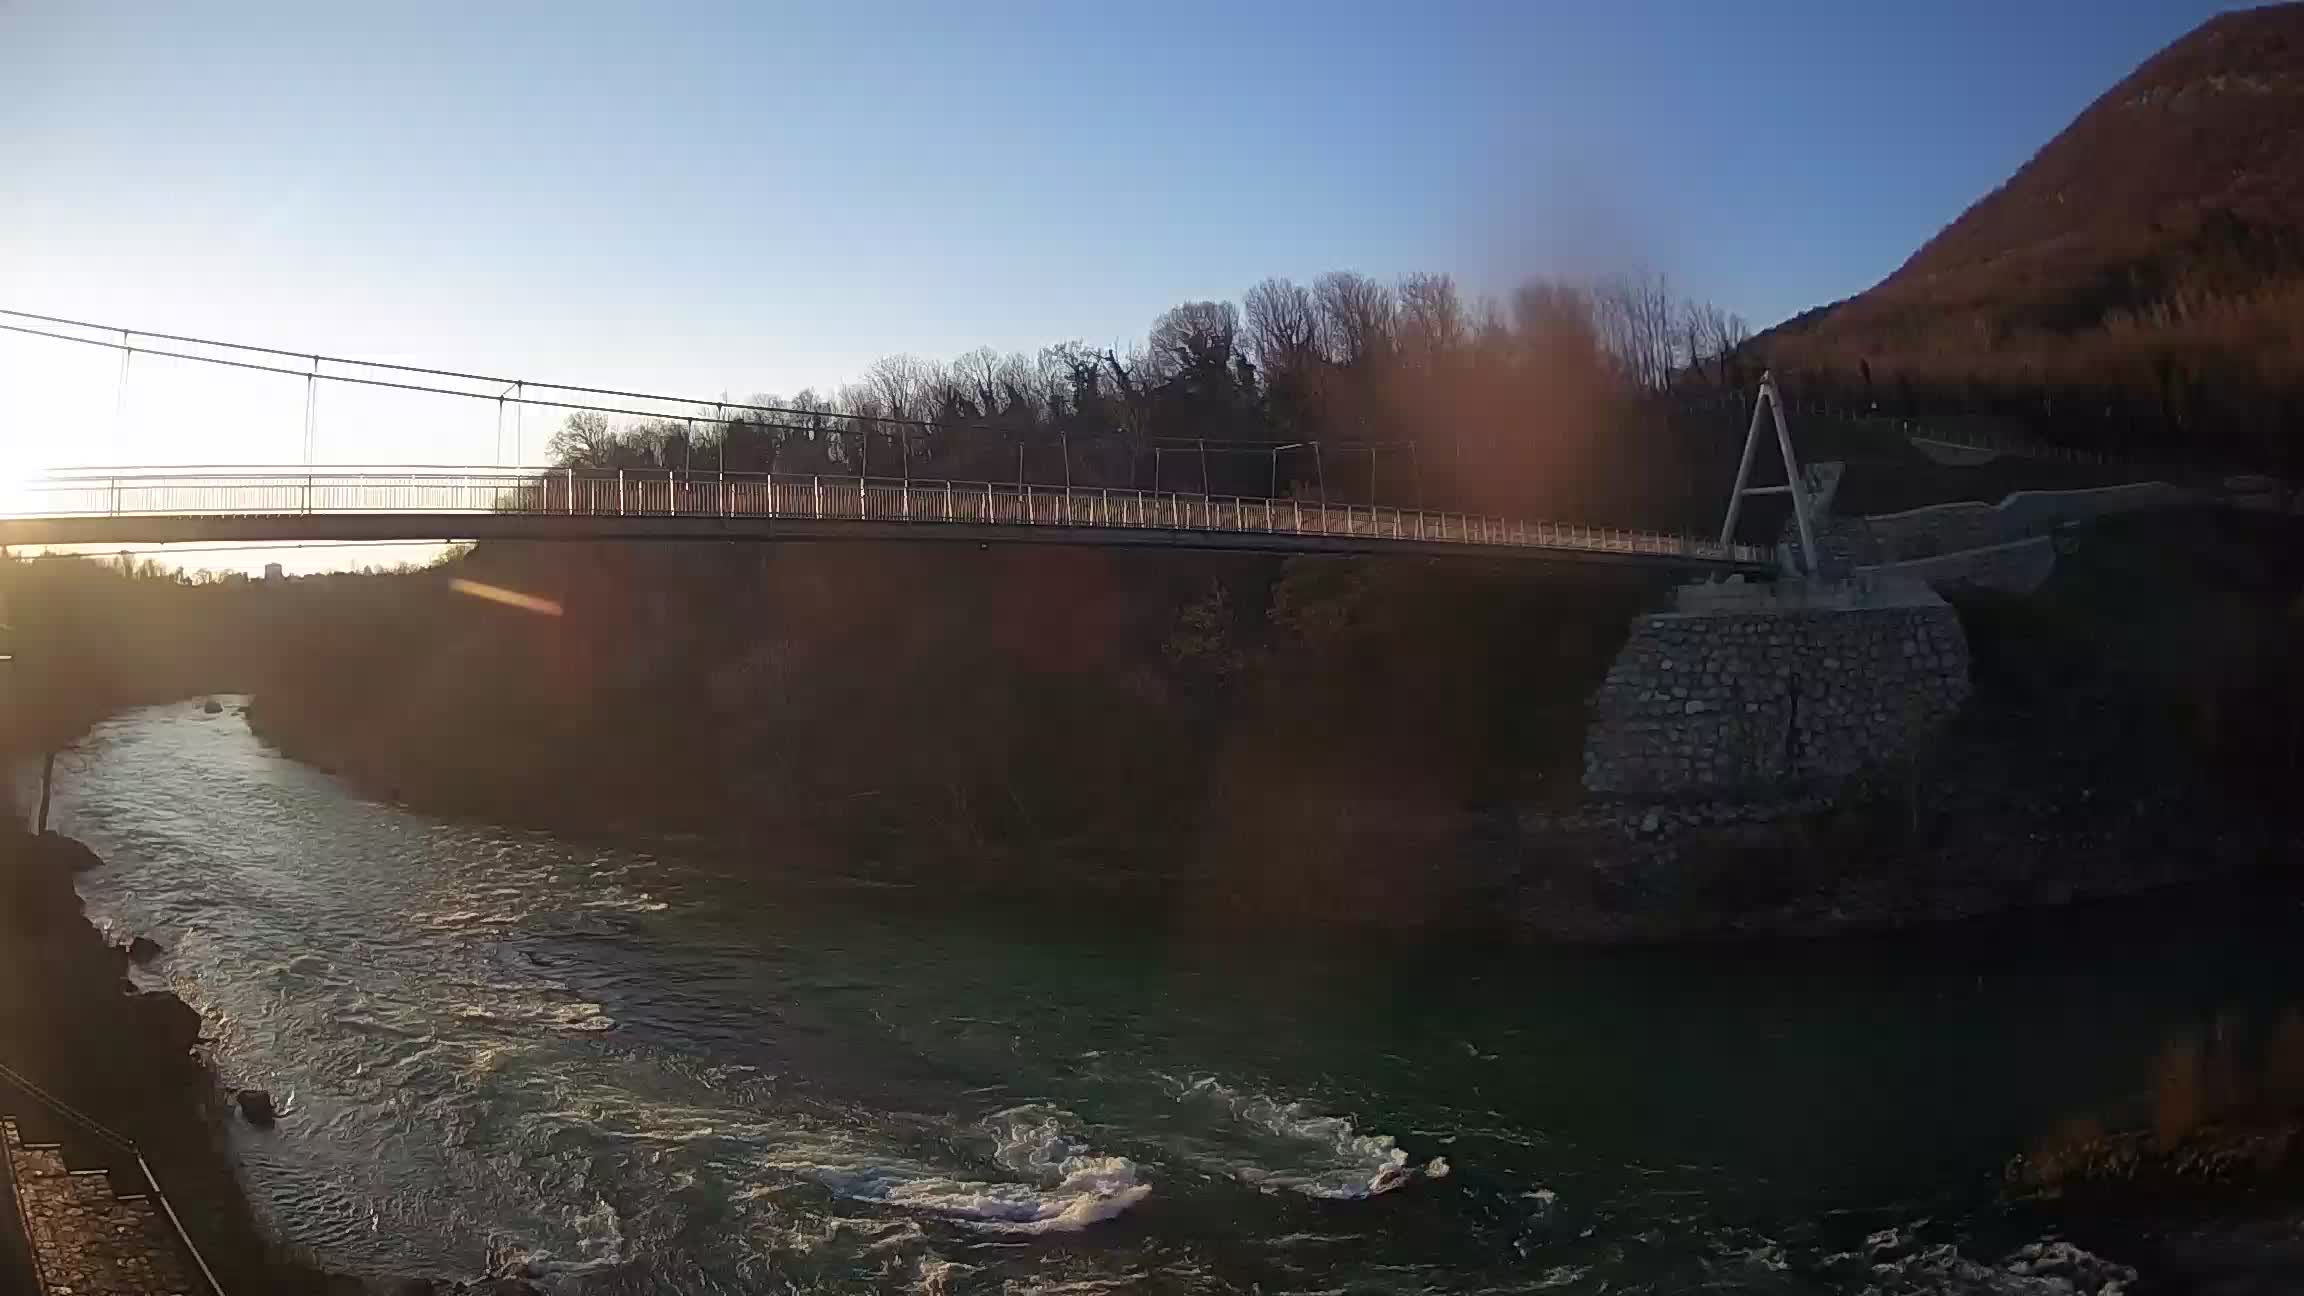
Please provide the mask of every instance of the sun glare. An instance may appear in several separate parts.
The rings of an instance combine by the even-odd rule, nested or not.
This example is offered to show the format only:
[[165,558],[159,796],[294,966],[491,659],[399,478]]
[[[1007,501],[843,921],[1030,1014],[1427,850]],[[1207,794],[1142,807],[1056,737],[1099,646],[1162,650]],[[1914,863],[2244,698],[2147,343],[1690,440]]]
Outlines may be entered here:
[[0,438],[0,515],[19,516],[42,511],[41,498],[46,493],[38,489],[38,482],[49,466],[38,458],[24,437]]

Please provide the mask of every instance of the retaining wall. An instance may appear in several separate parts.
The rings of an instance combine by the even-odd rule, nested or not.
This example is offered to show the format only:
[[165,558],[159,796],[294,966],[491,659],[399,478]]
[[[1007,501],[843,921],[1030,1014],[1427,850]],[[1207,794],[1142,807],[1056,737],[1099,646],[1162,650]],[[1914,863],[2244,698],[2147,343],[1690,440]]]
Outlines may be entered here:
[[1830,610],[1767,610],[1653,614],[1640,617],[1597,694],[1584,757],[1586,789],[1599,796],[1671,799],[1773,794],[1800,787],[1829,787],[1868,767],[1900,759],[1929,738],[1968,696],[1968,650],[1957,616],[1942,600],[1927,594],[1891,605]]

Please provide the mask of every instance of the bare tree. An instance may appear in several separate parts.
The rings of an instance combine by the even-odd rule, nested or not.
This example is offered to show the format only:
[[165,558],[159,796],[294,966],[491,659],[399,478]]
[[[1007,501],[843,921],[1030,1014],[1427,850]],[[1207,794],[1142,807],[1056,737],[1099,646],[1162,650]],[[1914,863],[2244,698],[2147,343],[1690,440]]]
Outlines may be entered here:
[[1072,414],[1091,418],[1107,400],[1106,353],[1089,349],[1083,342],[1071,341],[1044,348],[1039,354],[1038,367],[1070,407]]
[[857,381],[843,385],[833,400],[843,418],[838,421],[837,456],[853,472],[868,468],[873,460],[868,439],[877,431],[877,423],[887,415],[878,392],[870,381]]
[[1668,391],[1677,372],[1681,341],[1667,277],[1641,267],[1633,271],[1603,277],[1593,285],[1592,296],[1603,343],[1632,385],[1651,391]]
[[1469,318],[1453,278],[1447,274],[1419,272],[1402,275],[1398,288],[1399,316],[1398,333],[1404,348],[1420,363],[1429,367],[1462,348],[1469,338]]
[[1148,346],[1138,346],[1124,358],[1113,348],[1099,353],[1103,366],[1112,376],[1113,399],[1109,402],[1119,431],[1127,438],[1134,452],[1141,452],[1150,425],[1151,393],[1144,379],[1145,375],[1158,371]]
[[1475,346],[1485,355],[1497,357],[1509,357],[1512,331],[1504,304],[1492,296],[1484,295],[1475,303],[1472,314]]
[[1533,278],[1522,283],[1513,293],[1512,310],[1515,330],[1527,347],[1547,346],[1561,339],[1570,339],[1597,349],[1600,344],[1600,331],[1593,294],[1583,286],[1565,280]]
[[1682,303],[1680,328],[1684,349],[1683,359],[1690,373],[1701,377],[1709,363],[1714,381],[1722,388],[1732,386],[1731,362],[1735,351],[1749,339],[1749,326],[1744,320],[1713,303],[1689,300]]
[[1648,384],[1657,391],[1669,391],[1682,365],[1676,328],[1677,314],[1668,279],[1660,272],[1642,272],[1635,279],[1640,335],[1647,353]]
[[1390,352],[1395,329],[1396,301],[1390,289],[1369,277],[1351,272],[1330,272],[1317,279],[1314,290],[1319,316],[1321,346],[1330,362],[1344,368],[1356,367],[1371,357]]
[[825,443],[838,420],[831,417],[838,411],[834,401],[822,395],[811,387],[798,392],[786,403],[789,408],[801,412],[797,420],[802,433],[810,442]]
[[880,358],[868,368],[862,381],[877,406],[876,417],[891,420],[924,421],[928,416],[938,367],[908,352]]
[[1013,352],[1003,358],[998,377],[1004,419],[1030,427],[1042,427],[1054,422],[1062,406],[1062,388],[1057,372],[1046,363],[1045,351],[1036,357]]
[[693,452],[693,437],[688,423],[676,419],[653,418],[637,421],[619,437],[621,444],[630,451],[644,458],[657,468],[690,468]]
[[614,463],[620,444],[620,439],[604,414],[583,411],[570,414],[550,439],[548,452],[556,463],[571,467],[607,467]]
[[[873,404],[865,434],[886,440],[906,463],[932,449],[913,424],[931,421],[941,412],[937,407],[938,389],[942,379],[941,367],[906,352],[877,359],[867,370],[863,381]],[[895,467],[899,460],[891,458],[887,464]]]
[[1284,278],[1269,278],[1252,287],[1243,299],[1248,353],[1262,369],[1268,382],[1299,381],[1308,375],[1319,356],[1320,317],[1311,291]]
[[1699,304],[1692,299],[1683,299],[1676,319],[1676,330],[1680,337],[1686,366],[1692,375],[1700,379],[1703,375],[1705,362],[1715,353],[1712,349],[1715,330],[1712,317],[1722,314],[1718,307],[1708,303]]
[[1739,314],[1729,312],[1722,321],[1718,337],[1719,346],[1716,353],[1723,386],[1736,385],[1741,350],[1752,338],[1749,321]]
[[1003,385],[1014,357],[1004,356],[988,347],[979,347],[955,358],[946,369],[951,383],[984,417],[992,417],[1004,404]]
[[1231,302],[1198,301],[1185,303],[1163,313],[1154,321],[1147,342],[1152,365],[1164,377],[1192,371],[1211,373],[1228,370],[1237,351],[1239,312]]

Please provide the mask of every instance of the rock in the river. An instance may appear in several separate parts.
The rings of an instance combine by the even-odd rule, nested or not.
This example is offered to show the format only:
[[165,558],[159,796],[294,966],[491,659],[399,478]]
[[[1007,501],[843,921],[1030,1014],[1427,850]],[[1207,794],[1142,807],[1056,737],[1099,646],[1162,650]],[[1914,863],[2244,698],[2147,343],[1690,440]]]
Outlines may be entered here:
[[235,1099],[243,1117],[251,1124],[259,1128],[269,1128],[275,1124],[278,1113],[268,1092],[260,1089],[244,1088],[236,1092]]
[[224,709],[221,703],[212,698],[205,701],[202,708],[203,712],[211,715],[221,713]]
[[148,963],[164,952],[163,947],[156,941],[146,936],[138,935],[129,941],[126,948],[127,957],[135,963],[142,964]]

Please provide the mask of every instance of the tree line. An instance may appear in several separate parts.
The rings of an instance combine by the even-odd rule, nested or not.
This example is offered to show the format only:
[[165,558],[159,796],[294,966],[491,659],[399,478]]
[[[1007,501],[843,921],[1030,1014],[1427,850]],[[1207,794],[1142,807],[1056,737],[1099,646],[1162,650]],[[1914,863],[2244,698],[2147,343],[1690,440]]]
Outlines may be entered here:
[[[0,547],[0,768],[30,757],[50,757],[76,740],[88,727],[117,710],[211,692],[252,689],[258,676],[254,652],[275,627],[276,591],[239,573],[189,575],[146,557],[17,556]],[[14,781],[0,778],[0,814],[14,815],[32,808],[13,804]]]
[[1740,315],[1676,294],[1667,276],[1645,270],[1584,280],[1531,278],[1504,297],[1470,297],[1449,274],[1409,273],[1389,282],[1342,270],[1307,283],[1268,277],[1234,301],[1188,301],[1159,314],[1139,341],[1104,349],[1069,340],[1026,353],[980,348],[942,362],[903,353],[882,358],[837,390],[754,396],[744,414],[614,421],[600,413],[571,414],[549,444],[556,464],[587,468],[695,468],[1168,489],[1246,495],[1327,493],[1335,499],[1498,512],[1530,511],[1561,480],[1560,467],[1597,453],[1645,396],[1737,390],[1756,375],[1742,356],[1751,331]]

